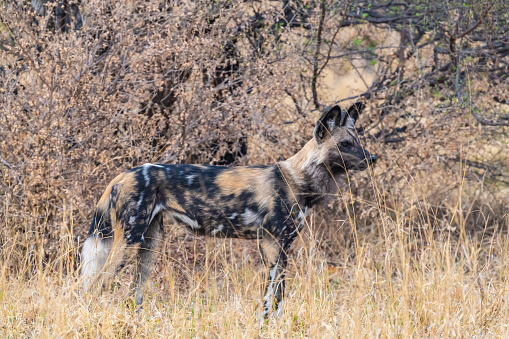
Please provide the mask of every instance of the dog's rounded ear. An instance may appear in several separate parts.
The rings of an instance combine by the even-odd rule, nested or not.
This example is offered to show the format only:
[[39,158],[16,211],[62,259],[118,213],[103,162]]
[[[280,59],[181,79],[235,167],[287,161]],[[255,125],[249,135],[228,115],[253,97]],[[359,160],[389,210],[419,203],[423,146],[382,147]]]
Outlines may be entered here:
[[341,108],[337,105],[331,106],[325,108],[322,116],[317,123],[314,129],[313,135],[316,141],[320,144],[324,140],[330,136],[330,134],[334,128],[341,125],[341,112],[342,114]]
[[344,124],[344,126],[348,128],[353,129],[355,123],[365,106],[362,102],[358,102],[354,104],[349,108],[347,113],[348,115]]

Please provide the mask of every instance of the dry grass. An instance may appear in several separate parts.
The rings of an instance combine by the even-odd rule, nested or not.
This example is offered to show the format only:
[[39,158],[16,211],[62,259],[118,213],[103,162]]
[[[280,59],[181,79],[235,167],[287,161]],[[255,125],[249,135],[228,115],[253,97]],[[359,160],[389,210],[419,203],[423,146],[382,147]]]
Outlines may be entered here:
[[[232,337],[367,337],[498,337],[508,335],[509,307],[506,301],[508,270],[505,258],[509,255],[509,239],[503,223],[486,223],[483,231],[471,235],[463,221],[457,224],[448,217],[437,218],[437,210],[418,200],[406,211],[393,207],[389,213],[386,205],[379,205],[379,217],[370,219],[370,227],[363,226],[361,232],[348,226],[337,229],[320,227],[322,223],[335,224],[315,214],[292,248],[288,270],[288,283],[284,312],[281,318],[261,325],[259,316],[265,271],[261,265],[254,241],[191,238],[181,229],[166,225],[166,244],[155,274],[147,286],[143,311],[133,311],[132,301],[128,297],[131,266],[127,265],[113,280],[109,289],[100,295],[90,295],[82,292],[77,274],[77,248],[71,240],[73,227],[71,214],[61,224],[60,251],[54,265],[43,265],[43,247],[34,247],[16,270],[8,267],[20,244],[11,244],[3,249],[6,260],[2,263],[0,281],[0,336],[5,337]],[[469,210],[462,208],[459,198],[448,214],[459,220],[469,220]],[[351,214],[346,223],[354,225],[356,218]]]

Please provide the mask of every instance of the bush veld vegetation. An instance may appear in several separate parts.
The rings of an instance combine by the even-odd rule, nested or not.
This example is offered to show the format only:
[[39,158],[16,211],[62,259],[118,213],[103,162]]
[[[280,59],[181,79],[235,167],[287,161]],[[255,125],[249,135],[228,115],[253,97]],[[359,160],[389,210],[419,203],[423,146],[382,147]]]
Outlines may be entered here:
[[[329,1],[96,1],[7,0],[0,2],[0,337],[140,337],[144,336],[219,337],[498,337],[509,333],[509,240],[507,215],[509,198],[508,142],[509,106],[509,4],[505,1]],[[380,159],[374,169],[346,178],[334,202],[315,211],[291,249],[284,315],[260,326],[259,318],[265,270],[253,241],[196,238],[167,222],[165,247],[146,291],[144,309],[137,313],[127,296],[132,267],[128,264],[101,295],[89,295],[81,290],[79,251],[88,230],[94,206],[109,181],[120,172],[147,162],[227,164],[232,165],[271,164],[294,153],[310,138],[321,107],[338,102],[343,106],[362,99],[368,106],[356,127],[364,145]]]

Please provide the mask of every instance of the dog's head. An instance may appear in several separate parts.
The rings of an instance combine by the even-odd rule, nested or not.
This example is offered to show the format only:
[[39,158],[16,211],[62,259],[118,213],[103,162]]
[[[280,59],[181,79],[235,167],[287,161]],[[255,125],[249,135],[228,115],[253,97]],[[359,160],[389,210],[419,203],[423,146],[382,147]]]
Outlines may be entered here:
[[338,105],[327,107],[315,128],[313,134],[315,140],[320,150],[322,163],[328,168],[333,176],[335,176],[349,170],[365,170],[368,165],[376,163],[376,157],[361,146],[356,133],[354,129],[354,125],[364,107],[363,103],[355,103],[347,110],[341,109]]

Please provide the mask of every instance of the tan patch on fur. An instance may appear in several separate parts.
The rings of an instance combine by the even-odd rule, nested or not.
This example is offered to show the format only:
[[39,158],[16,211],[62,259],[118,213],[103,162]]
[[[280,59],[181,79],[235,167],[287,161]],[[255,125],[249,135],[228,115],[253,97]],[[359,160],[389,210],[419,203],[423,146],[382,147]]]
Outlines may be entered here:
[[312,139],[306,143],[306,145],[293,156],[285,161],[285,163],[288,163],[291,168],[295,170],[294,175],[299,179],[303,179],[302,174],[304,173],[298,173],[304,171],[306,167],[308,167],[311,162],[318,162],[319,149],[320,149],[315,140]]
[[327,138],[322,144],[319,151],[319,162],[324,162],[324,161],[331,150],[337,149],[336,140],[336,138]]
[[117,221],[116,217],[116,213],[112,213],[109,208],[111,191],[114,185],[119,184],[121,185],[121,189],[119,191],[118,200],[120,203],[127,199],[130,199],[135,182],[133,173],[129,173],[123,172],[112,180],[106,189],[102,196],[97,205],[97,211],[102,211],[104,215],[104,213],[110,213],[110,216],[113,230],[115,231],[115,236],[117,233],[116,229],[121,229],[120,225]]
[[165,183],[167,180],[166,173],[163,171],[155,171],[153,174],[155,178],[157,183]]
[[115,229],[113,242],[112,249],[109,256],[113,256],[119,252],[115,253],[115,250],[119,251],[119,249],[121,250],[125,245],[125,240],[123,227],[118,229]]
[[105,273],[103,282],[101,282],[101,285],[111,277],[115,274],[117,268],[121,262],[125,259],[124,255],[127,247],[126,241],[122,227],[114,227],[114,237],[110,252],[107,260],[104,266],[102,271]]
[[[113,186],[119,183],[123,183],[126,177],[127,173],[123,172],[113,179],[109,184],[97,204],[97,208],[96,209],[97,213],[101,213],[101,219],[102,219],[105,213],[111,213],[110,209],[110,197]],[[113,229],[115,229],[116,222],[116,218],[114,213],[110,215]],[[98,220],[100,222],[103,220]]]
[[110,198],[111,190],[114,185],[122,180],[126,174],[125,172],[120,174],[111,181],[103,194],[97,204],[97,209],[99,210],[106,211],[109,207]]
[[280,249],[281,249],[279,245],[272,239],[263,239],[261,242],[261,248],[263,253],[264,259],[264,261],[268,264],[273,264],[276,260],[279,255]]
[[165,195],[167,207],[183,213],[185,213],[185,211],[183,207],[176,201],[176,199],[171,193],[167,192]]
[[225,195],[229,195],[233,194],[237,196],[243,192],[252,184],[256,181],[257,177],[261,175],[261,170],[259,169],[243,168],[239,167],[231,170],[226,171],[218,175],[215,182],[220,187],[221,193]]
[[222,195],[229,195],[234,194],[236,197],[246,191],[254,193],[255,202],[260,206],[267,208],[268,210],[272,210],[274,206],[274,202],[272,182],[270,175],[270,169],[263,169],[240,167],[225,172],[218,175],[215,182],[219,187]]
[[186,189],[180,188],[179,191],[183,192],[183,194],[186,206],[187,205],[192,205],[192,197],[194,194],[198,194],[196,192],[192,192]]
[[119,182],[117,183],[122,186],[121,187],[118,193],[118,199],[119,205],[128,200],[133,196],[133,192],[137,182],[135,178],[135,174],[136,173],[132,172],[130,173],[126,173],[123,179]]

